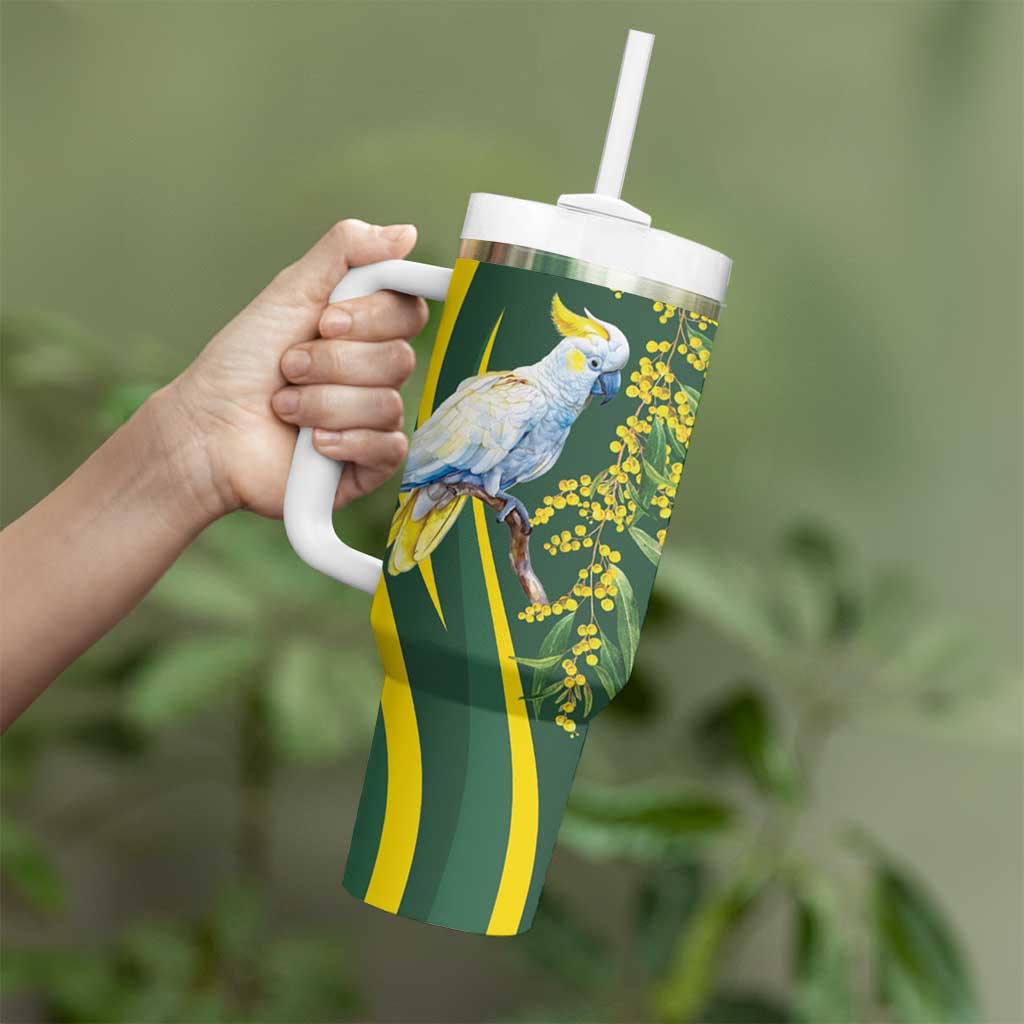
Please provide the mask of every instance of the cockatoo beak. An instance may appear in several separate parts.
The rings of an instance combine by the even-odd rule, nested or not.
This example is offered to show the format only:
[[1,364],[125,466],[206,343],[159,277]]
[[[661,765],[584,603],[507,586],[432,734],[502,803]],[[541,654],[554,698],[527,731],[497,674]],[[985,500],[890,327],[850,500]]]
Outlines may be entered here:
[[619,371],[613,371],[600,374],[595,381],[590,394],[603,396],[601,404],[606,404],[619,393],[621,386],[621,375]]

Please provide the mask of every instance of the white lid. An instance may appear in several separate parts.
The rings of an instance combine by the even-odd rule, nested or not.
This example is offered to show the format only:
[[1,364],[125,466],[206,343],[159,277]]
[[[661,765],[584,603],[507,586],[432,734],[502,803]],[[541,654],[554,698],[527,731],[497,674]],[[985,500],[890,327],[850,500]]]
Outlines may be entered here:
[[591,194],[561,196],[558,206],[489,193],[473,193],[470,199],[461,238],[522,246],[565,256],[664,284],[724,303],[732,262],[727,256],[693,241],[650,227],[650,217],[621,201]]

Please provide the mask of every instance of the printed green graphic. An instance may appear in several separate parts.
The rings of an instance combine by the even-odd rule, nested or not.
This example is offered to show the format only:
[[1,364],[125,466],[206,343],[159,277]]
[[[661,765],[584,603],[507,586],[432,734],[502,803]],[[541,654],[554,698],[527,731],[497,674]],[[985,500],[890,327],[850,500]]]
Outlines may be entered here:
[[346,888],[376,907],[421,920],[478,933],[509,935],[530,927],[589,722],[624,685],[632,664],[712,345],[715,322],[641,297],[542,273],[460,260],[455,269],[431,362],[372,618],[385,670],[381,707],[345,876]]

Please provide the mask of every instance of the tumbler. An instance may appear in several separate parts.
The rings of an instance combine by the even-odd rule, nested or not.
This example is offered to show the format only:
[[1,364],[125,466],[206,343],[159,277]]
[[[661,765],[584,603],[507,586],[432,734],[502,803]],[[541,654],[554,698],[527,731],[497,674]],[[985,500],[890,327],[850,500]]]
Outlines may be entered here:
[[383,560],[347,547],[334,532],[331,506],[343,466],[314,451],[310,429],[300,430],[285,499],[285,528],[297,554],[319,571],[373,594],[371,621],[385,669],[381,700],[343,882],[349,893],[382,910],[468,932],[512,936],[530,927],[588,728],[628,681],[707,374],[731,266],[729,258],[693,241],[651,227],[650,217],[619,198],[654,37],[630,32],[594,193],[562,196],[555,205],[484,193],[471,194],[454,270],[394,260],[349,271],[331,297],[331,302],[389,289],[445,302]]

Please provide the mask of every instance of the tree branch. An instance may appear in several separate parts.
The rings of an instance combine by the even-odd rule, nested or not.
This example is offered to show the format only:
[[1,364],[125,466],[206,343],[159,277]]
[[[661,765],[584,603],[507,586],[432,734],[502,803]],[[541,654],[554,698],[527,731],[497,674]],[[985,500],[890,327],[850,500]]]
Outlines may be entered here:
[[[504,520],[510,531],[510,562],[530,603],[549,604],[544,587],[532,568],[529,550],[529,530],[517,509],[513,508]],[[498,513],[504,509],[505,503],[502,499],[488,494],[481,488],[475,485],[461,482],[447,485],[452,492],[459,495],[466,495],[479,500]]]

